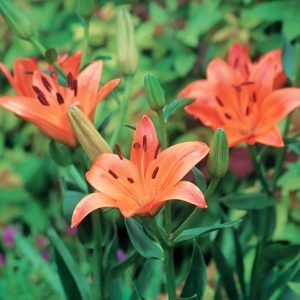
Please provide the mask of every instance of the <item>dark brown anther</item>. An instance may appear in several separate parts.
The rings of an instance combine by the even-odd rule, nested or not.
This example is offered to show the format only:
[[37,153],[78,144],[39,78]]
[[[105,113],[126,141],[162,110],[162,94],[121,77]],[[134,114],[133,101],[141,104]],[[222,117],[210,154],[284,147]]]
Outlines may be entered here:
[[76,97],[78,93],[78,82],[79,81],[75,80],[73,82],[74,96]]
[[230,120],[233,118],[227,113],[225,113],[225,117]]
[[154,158],[155,159],[156,159],[159,153],[160,148],[160,144],[158,144],[155,151]]
[[219,97],[216,96],[216,100],[221,107],[224,107],[224,105],[222,101]]
[[246,115],[247,117],[250,113],[250,110],[249,106],[247,106],[246,111]]
[[73,76],[71,72],[69,72],[67,76],[67,79],[69,88],[73,90],[74,88],[74,81]]
[[159,170],[159,167],[156,167],[153,172],[152,175],[152,179],[155,179]]
[[235,92],[240,93],[241,92],[241,88],[240,85],[232,85],[232,87],[237,91]]
[[256,103],[257,99],[256,93],[254,92],[253,91],[252,98],[253,102]]
[[33,91],[38,95],[40,95],[44,96],[44,93],[36,86],[32,86]]
[[130,177],[127,178],[127,179],[130,183],[134,183],[134,179]]
[[115,146],[115,150],[121,161],[122,159],[123,161],[123,158],[119,145],[116,144]]
[[140,143],[137,142],[133,144],[133,148],[136,149],[140,149],[141,147]]
[[49,106],[49,104],[44,95],[43,94],[39,94],[37,95],[39,102],[40,100],[40,103],[46,106]]
[[143,147],[145,153],[147,150],[147,138],[145,134],[143,137]]
[[51,85],[45,77],[41,77],[41,80],[44,86],[47,90],[49,92],[51,92],[52,88],[52,86]]
[[240,84],[242,86],[252,85],[256,83],[253,81],[246,81]]
[[118,179],[118,177],[116,173],[111,170],[108,170],[109,173],[113,178]]
[[61,94],[57,92],[56,95],[57,101],[60,105],[64,103],[64,99],[62,95]]

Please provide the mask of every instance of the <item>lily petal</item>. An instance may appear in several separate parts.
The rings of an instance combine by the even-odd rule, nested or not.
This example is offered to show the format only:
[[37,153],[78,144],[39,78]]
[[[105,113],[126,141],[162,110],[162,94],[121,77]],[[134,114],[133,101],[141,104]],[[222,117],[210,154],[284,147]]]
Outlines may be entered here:
[[121,79],[117,78],[119,79],[114,79],[107,82],[101,87],[98,93],[96,103],[95,103],[96,105],[101,101],[107,96],[111,93],[112,90],[118,86],[121,81]]
[[270,129],[267,133],[261,136],[255,138],[255,140],[256,142],[270,146],[277,147],[283,147],[284,145],[282,135],[278,127],[273,127],[275,128]]
[[104,154],[100,155],[86,174],[86,177],[88,181],[94,188],[103,193],[109,195],[113,198],[116,199],[118,207],[123,210],[131,210],[135,209],[140,205],[141,205],[145,195],[141,189],[141,185],[137,168],[132,162],[123,157],[121,161],[120,156],[113,154]]
[[71,226],[72,228],[77,227],[80,222],[90,213],[97,209],[110,207],[111,208],[116,207],[116,201],[110,197],[100,192],[98,192],[90,194],[82,199],[77,205],[74,210],[72,217]]
[[96,102],[98,91],[99,84],[101,79],[103,66],[103,61],[95,61],[84,69],[78,76],[78,91],[77,98],[80,102],[82,111],[91,118],[93,118],[94,112],[94,103]]
[[170,200],[181,200],[192,204],[197,206],[201,208],[207,208],[207,204],[206,204],[204,196],[200,189],[194,184],[190,182],[186,181],[180,181],[170,190],[163,195],[158,201],[159,202],[164,202]]
[[69,56],[67,56],[61,60],[58,60],[58,63],[62,69],[63,69],[66,74],[71,73],[72,73],[73,76],[77,76],[80,70],[80,67],[82,55],[82,51],[81,50],[77,50],[73,55]]
[[138,125],[133,139],[131,152],[130,159],[139,169],[141,173],[141,177],[145,177],[144,176],[148,167],[149,162],[154,159],[157,148],[159,144],[155,128],[151,120],[148,116],[144,115]]
[[207,155],[209,151],[209,147],[205,143],[199,142],[185,142],[172,146],[161,152],[158,156],[156,160],[151,161],[148,168],[146,176],[146,186],[151,189],[152,198],[156,197],[165,191],[169,190],[174,186],[199,162]]
[[261,120],[257,127],[258,127],[261,133],[264,133],[269,130],[273,127],[282,119],[295,108],[300,106],[300,88],[285,88],[283,89],[277,90],[273,92],[264,99],[261,106],[260,110],[261,116]]

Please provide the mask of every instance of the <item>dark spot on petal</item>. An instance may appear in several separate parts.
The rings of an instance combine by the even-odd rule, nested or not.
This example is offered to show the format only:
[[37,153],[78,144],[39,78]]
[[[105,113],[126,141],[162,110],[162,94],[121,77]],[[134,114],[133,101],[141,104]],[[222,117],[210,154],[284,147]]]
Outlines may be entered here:
[[75,79],[73,83],[74,93],[75,98],[76,97],[78,93],[78,81],[76,80]]
[[158,144],[155,151],[154,158],[155,159],[156,159],[159,153],[160,148],[160,144]]
[[227,113],[225,113],[225,117],[230,120],[232,119],[231,115],[230,115]]
[[143,137],[143,148],[146,153],[147,150],[147,138],[145,134]]
[[137,142],[133,144],[133,148],[136,149],[140,149],[141,147],[140,143]]
[[108,170],[109,173],[113,178],[118,179],[118,177],[116,173],[111,170]]
[[43,94],[39,94],[38,96],[37,94],[38,99],[40,102],[42,104],[46,106],[50,106],[49,105],[48,101],[47,101],[45,96]]
[[64,103],[64,99],[62,95],[61,94],[57,92],[56,95],[57,101],[60,105]]
[[152,175],[152,179],[155,179],[159,170],[159,167],[156,167],[153,172]]
[[256,93],[254,92],[253,91],[252,98],[253,102],[256,103],[257,99]]
[[224,105],[221,99],[217,96],[216,95],[216,100],[221,107],[224,107]]
[[130,183],[134,183],[134,179],[130,177],[127,178],[127,179]]

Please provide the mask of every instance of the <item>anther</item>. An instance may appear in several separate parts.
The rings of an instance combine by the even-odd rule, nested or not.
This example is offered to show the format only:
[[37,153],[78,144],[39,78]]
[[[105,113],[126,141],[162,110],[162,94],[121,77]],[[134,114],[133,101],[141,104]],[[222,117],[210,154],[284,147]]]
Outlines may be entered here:
[[136,149],[140,149],[141,147],[140,143],[137,142],[133,144],[133,148]]
[[155,159],[156,159],[159,153],[160,148],[160,144],[158,144],[155,151],[154,158]]
[[252,85],[256,83],[253,81],[246,81],[240,84],[241,86]]
[[38,95],[43,95],[44,96],[43,92],[36,86],[32,86],[33,91]]
[[250,110],[249,106],[247,106],[246,111],[246,115],[247,117],[250,113]]
[[219,97],[216,96],[216,100],[221,107],[224,107],[224,105],[222,101]]
[[152,175],[152,179],[155,179],[159,170],[159,167],[156,167],[153,172]]
[[61,94],[57,92],[56,95],[57,101],[59,104],[63,104],[64,103],[64,99],[62,95]]
[[134,183],[134,179],[130,177],[127,178],[127,179],[130,183]]
[[256,103],[257,99],[256,93],[254,92],[253,91],[252,98],[253,102]]
[[225,113],[225,117],[230,120],[233,118],[227,113]]
[[241,88],[240,85],[232,85],[232,87],[237,91],[235,92],[240,93],[241,92]]
[[79,81],[75,80],[73,82],[74,96],[76,97],[78,93],[78,82]]
[[39,102],[40,100],[40,103],[46,106],[49,106],[49,104],[44,95],[43,94],[39,94],[37,95]]
[[69,89],[70,87],[73,91],[74,87],[74,82],[73,77],[71,72],[69,72],[67,76],[67,78]]
[[122,159],[123,161],[123,158],[119,145],[115,144],[115,150],[121,161]]
[[143,148],[146,153],[147,150],[147,138],[145,134],[143,137]]
[[109,173],[113,178],[118,179],[118,177],[116,173],[111,170],[108,170]]
[[48,81],[45,77],[41,77],[41,80],[44,86],[47,90],[49,92],[51,92],[52,88],[52,87]]

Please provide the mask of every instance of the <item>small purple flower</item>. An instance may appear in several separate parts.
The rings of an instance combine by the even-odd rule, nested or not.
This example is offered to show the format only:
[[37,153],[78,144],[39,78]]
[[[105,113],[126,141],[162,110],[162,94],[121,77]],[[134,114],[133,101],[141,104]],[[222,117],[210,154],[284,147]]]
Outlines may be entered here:
[[117,251],[117,257],[120,262],[124,261],[125,260],[127,255],[126,254],[124,250],[120,249],[118,250]]
[[17,231],[15,227],[8,227],[4,229],[3,228],[2,237],[4,244],[8,247],[12,247],[14,245],[15,237]]
[[45,261],[49,261],[50,260],[50,256],[51,256],[49,251],[47,250],[46,250],[42,252],[42,256]]

